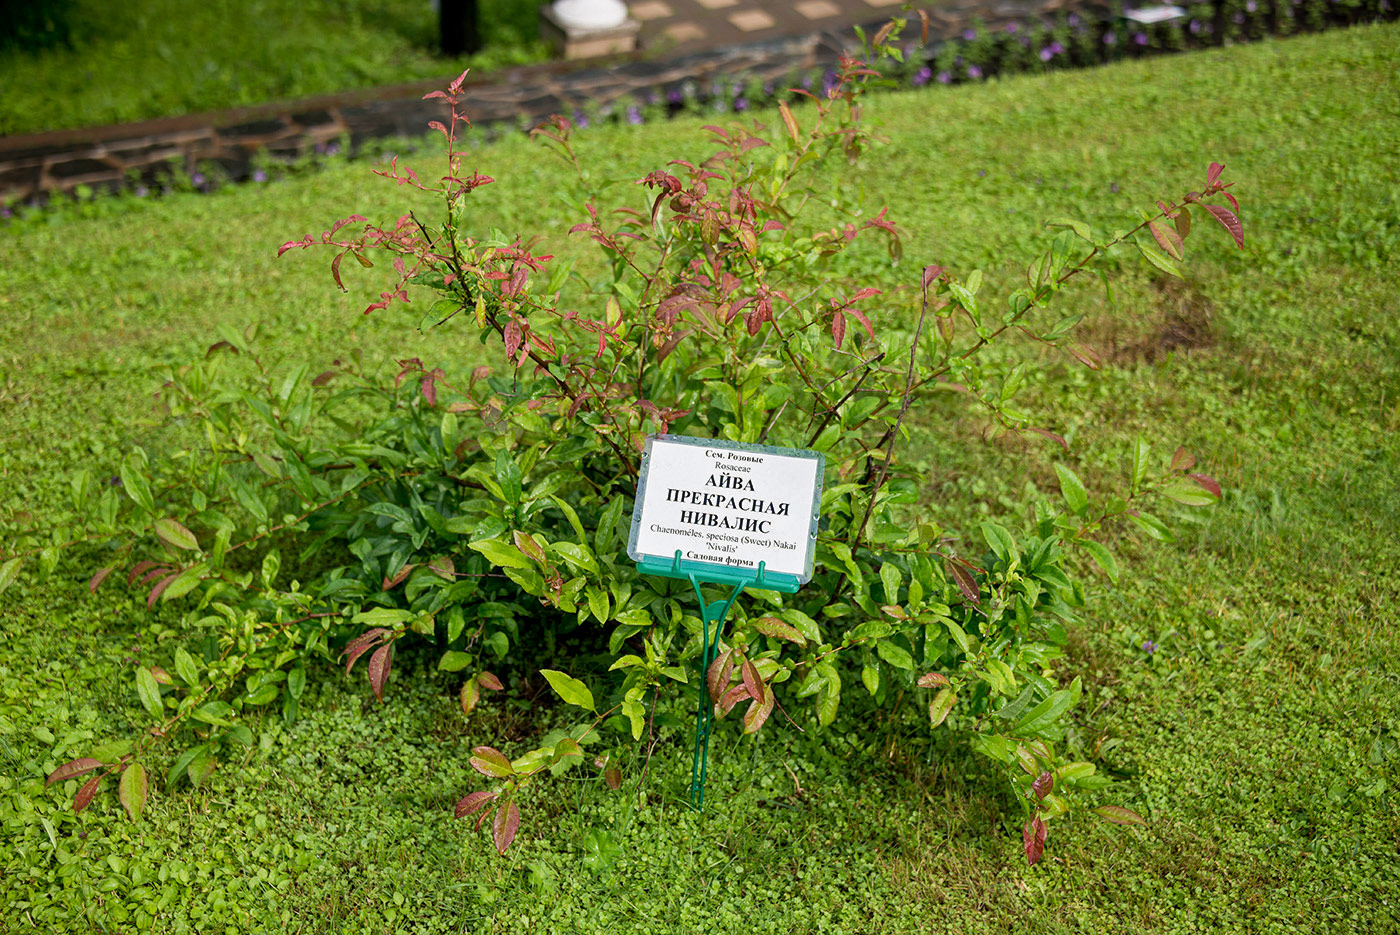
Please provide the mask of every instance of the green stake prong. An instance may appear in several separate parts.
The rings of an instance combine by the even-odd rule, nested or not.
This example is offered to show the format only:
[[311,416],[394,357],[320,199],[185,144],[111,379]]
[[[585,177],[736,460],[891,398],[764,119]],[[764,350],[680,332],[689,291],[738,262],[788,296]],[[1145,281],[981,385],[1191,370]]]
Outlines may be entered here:
[[[700,681],[691,787],[691,806],[698,811],[703,811],[710,734],[715,700],[709,697],[707,672],[717,656],[720,636],[724,622],[733,605],[748,583],[741,581],[734,583],[727,599],[707,603],[701,589],[701,580],[697,573],[691,572],[686,575],[692,585],[701,609],[703,646],[700,668]],[[761,578],[764,569],[760,564],[759,574]],[[676,560],[681,560],[679,551]],[[714,623],[713,634],[710,627]]]

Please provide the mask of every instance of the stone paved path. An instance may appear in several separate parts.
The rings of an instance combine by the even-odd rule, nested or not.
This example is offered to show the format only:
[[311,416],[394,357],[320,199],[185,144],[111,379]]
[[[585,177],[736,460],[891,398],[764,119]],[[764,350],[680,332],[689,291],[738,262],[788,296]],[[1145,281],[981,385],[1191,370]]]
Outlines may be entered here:
[[638,0],[629,4],[630,15],[642,24],[640,42],[644,52],[683,54],[704,49],[837,29],[884,20],[899,10],[902,0],[790,0],[786,3],[767,0]]

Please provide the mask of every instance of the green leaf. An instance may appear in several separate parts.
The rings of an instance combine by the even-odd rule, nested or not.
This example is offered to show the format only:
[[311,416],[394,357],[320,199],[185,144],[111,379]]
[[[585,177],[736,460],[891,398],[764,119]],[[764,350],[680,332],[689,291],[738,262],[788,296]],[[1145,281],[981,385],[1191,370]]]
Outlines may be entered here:
[[1139,512],[1135,515],[1129,514],[1128,518],[1145,533],[1152,538],[1164,542],[1173,542],[1174,537],[1166,525],[1158,518],[1151,514],[1144,512]]
[[1214,494],[1193,482],[1186,480],[1173,482],[1163,487],[1160,492],[1166,497],[1178,503],[1189,506],[1208,506],[1216,503],[1218,499]]
[[439,662],[438,669],[442,671],[455,672],[464,669],[471,664],[473,656],[465,652],[451,650],[444,653]]
[[566,703],[578,706],[590,711],[596,711],[594,700],[591,692],[583,682],[570,676],[566,673],[554,670],[540,670],[551,686]]
[[938,728],[946,719],[957,699],[957,695],[951,687],[945,687],[936,694],[929,704],[929,714],[932,728]]
[[174,660],[174,667],[177,675],[190,687],[198,686],[199,680],[199,673],[193,657],[181,646],[176,650]]
[[208,572],[207,563],[200,562],[179,574],[164,590],[161,595],[161,601],[171,600],[183,596],[198,586],[203,577]]
[[0,593],[2,593],[14,583],[18,576],[22,563],[22,558],[14,558],[0,566]]
[[522,473],[520,468],[511,457],[509,453],[502,451],[497,456],[495,464],[495,477],[503,492],[503,496],[506,502],[512,505],[518,504],[521,496],[521,489]]
[[195,536],[186,526],[171,518],[163,518],[155,522],[154,529],[157,536],[169,544],[177,548],[192,551],[199,551],[199,545]]
[[1131,810],[1121,806],[1109,805],[1095,808],[1092,811],[1104,819],[1116,824],[1125,825],[1145,825],[1146,821],[1143,817]]
[[1091,229],[1085,222],[1065,217],[1061,217],[1046,221],[1044,226],[1068,228],[1073,231],[1077,236],[1086,241],[1093,243]]
[[1014,725],[1013,732],[1021,735],[1038,734],[1053,726],[1071,706],[1072,700],[1070,690],[1060,690],[1053,693],[1033,708]]
[[1179,278],[1183,278],[1178,266],[1169,256],[1156,246],[1149,245],[1140,241],[1136,241],[1135,245],[1147,260],[1163,272]]
[[902,582],[902,575],[900,570],[893,562],[886,562],[881,565],[879,574],[885,595],[885,604],[899,604],[899,593]]
[[878,641],[875,645],[877,653],[881,659],[898,669],[909,670],[914,669],[914,660],[909,652],[897,644],[886,639]]
[[595,585],[587,588],[585,594],[589,609],[596,620],[601,623],[606,623],[609,618],[609,601],[607,592],[602,588]]
[[1071,512],[1076,515],[1083,515],[1088,505],[1088,497],[1087,492],[1083,484],[1074,472],[1064,465],[1056,463],[1054,467],[1058,477],[1062,494]]
[[228,718],[234,709],[227,703],[218,700],[207,702],[194,710],[190,715],[196,719],[216,726],[229,727],[235,726]]
[[599,567],[591,551],[585,546],[570,542],[556,542],[549,547],[563,557],[570,565],[595,575],[599,574]]
[[364,624],[371,627],[391,627],[406,622],[416,616],[411,611],[389,608],[377,607],[355,614],[352,618],[352,623],[359,624]]
[[1148,468],[1148,455],[1151,447],[1140,435],[1135,441],[1132,459],[1131,478],[1131,490],[1135,493],[1145,479]]
[[495,566],[505,568],[533,569],[533,563],[513,545],[497,539],[469,542],[469,547],[481,553]]
[[158,718],[164,717],[164,709],[160,694],[158,683],[148,668],[142,666],[137,668],[135,677],[137,694],[140,701],[150,714]]
[[119,474],[123,488],[130,498],[149,513],[155,513],[155,505],[148,481],[136,463],[135,455],[129,457],[119,466]]
[[119,784],[119,800],[133,822],[139,820],[148,797],[149,783],[144,769],[139,763],[130,763],[122,773]]
[[982,536],[996,556],[1004,561],[1009,561],[1016,553],[1016,548],[1014,540],[1008,531],[1003,527],[990,521],[983,521],[980,526]]
[[1115,558],[1109,550],[1099,543],[1090,541],[1083,541],[1078,544],[1086,551],[1095,562],[1107,575],[1112,583],[1117,584],[1119,575],[1119,568]]
[[622,712],[629,719],[632,736],[634,740],[640,740],[645,726],[645,707],[640,701],[623,701],[622,706]]

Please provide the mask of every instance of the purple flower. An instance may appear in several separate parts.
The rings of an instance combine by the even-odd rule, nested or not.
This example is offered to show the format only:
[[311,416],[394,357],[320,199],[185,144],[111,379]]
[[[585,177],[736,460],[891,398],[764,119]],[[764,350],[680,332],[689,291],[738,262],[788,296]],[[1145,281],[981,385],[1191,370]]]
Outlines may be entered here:
[[1245,21],[1245,16],[1241,13],[1235,13],[1233,17],[1233,22],[1237,25],[1242,25]]
[[1158,644],[1151,640],[1146,640],[1142,645],[1142,651],[1151,656],[1157,650]]
[[811,74],[803,76],[800,82],[800,86],[805,90],[810,90],[813,85],[813,80]]
[[630,106],[627,110],[626,115],[627,122],[632,125],[639,125],[643,123],[644,119],[638,107],[634,106]]
[[1248,0],[1245,7],[1246,11],[1252,14],[1257,11],[1257,3],[1253,0]]
[[326,151],[326,144],[323,142],[316,142],[314,149],[317,154],[324,154]]
[[924,66],[917,71],[911,79],[914,86],[922,86],[928,83],[932,75],[932,71],[930,67]]
[[0,218],[8,219],[13,216],[13,210],[7,205],[0,205]]
[[1067,22],[1070,27],[1073,28],[1078,26],[1080,21],[1078,15],[1072,12],[1068,17]]
[[573,121],[577,129],[584,129],[588,127],[590,123],[588,116],[580,110],[576,110],[574,113],[574,119]]
[[1201,25],[1198,20],[1192,19],[1188,26],[1189,32],[1193,34],[1198,34],[1201,29]]
[[341,150],[340,144],[337,142],[333,142],[328,144],[325,151],[327,156],[336,156]]
[[645,96],[644,102],[649,105],[657,105],[660,101],[660,97],[658,93],[655,89],[650,89]]
[[149,194],[149,190],[144,185],[135,187],[134,196],[144,198]]
[[941,71],[937,76],[937,81],[941,84],[947,85],[951,83],[952,77],[948,71]]
[[1019,27],[1017,23],[1013,21],[1006,24],[1005,31],[1009,34],[1014,34],[1018,31]]
[[268,175],[266,171],[260,168],[253,172],[252,177],[253,182],[262,183],[268,181]]
[[1042,62],[1049,62],[1051,58],[1053,58],[1055,53],[1051,49],[1049,46],[1040,51],[1039,56]]
[[976,65],[970,65],[966,71],[968,78],[975,80],[981,79],[983,76],[982,70]]
[[197,187],[205,185],[207,180],[203,173],[196,171],[191,177],[191,183]]
[[672,104],[680,104],[683,100],[683,94],[679,87],[668,92],[667,97],[668,102]]
[[1136,45],[1141,46],[1146,46],[1148,43],[1148,38],[1146,34],[1141,32],[1139,32],[1134,35],[1133,40]]
[[741,97],[737,97],[734,101],[733,106],[735,111],[738,112],[749,110],[750,104],[747,98]]
[[1104,34],[1103,40],[1102,40],[1105,45],[1112,46],[1116,44],[1117,40],[1116,34],[1111,31]]
[[963,31],[962,38],[966,41],[974,41],[977,37],[978,34],[976,30],[977,29],[969,28]]
[[765,97],[771,97],[774,95],[776,88],[774,81],[770,80],[763,83],[762,92]]

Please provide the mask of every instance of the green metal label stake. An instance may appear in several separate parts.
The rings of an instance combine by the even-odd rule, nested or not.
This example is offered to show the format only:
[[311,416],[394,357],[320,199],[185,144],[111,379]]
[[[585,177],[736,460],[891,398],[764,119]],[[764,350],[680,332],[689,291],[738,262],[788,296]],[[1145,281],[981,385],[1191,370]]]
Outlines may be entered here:
[[[794,593],[811,578],[825,458],[819,452],[657,434],[646,441],[628,551],[642,573],[689,580],[700,605],[702,628],[699,694],[691,788],[691,807],[703,809],[710,734],[716,700],[709,697],[707,673],[716,656],[724,622],[740,594],[748,587]],[[707,603],[701,584],[730,586],[728,598]]]

